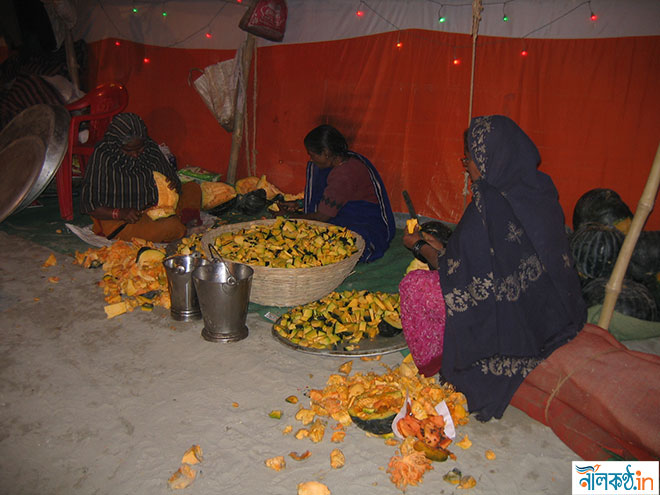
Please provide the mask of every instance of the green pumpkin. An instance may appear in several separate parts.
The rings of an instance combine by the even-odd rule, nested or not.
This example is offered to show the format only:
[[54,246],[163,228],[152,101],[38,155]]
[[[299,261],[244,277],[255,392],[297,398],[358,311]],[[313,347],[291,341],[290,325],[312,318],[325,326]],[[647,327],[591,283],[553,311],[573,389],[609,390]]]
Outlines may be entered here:
[[[653,295],[645,285],[634,281],[630,279],[624,279],[614,309],[618,312],[641,320],[654,321],[658,321],[658,309],[655,301]],[[606,285],[609,279],[606,277],[600,277],[586,283],[582,290],[583,296],[588,307],[603,303],[606,291]]]
[[238,210],[247,215],[253,215],[258,213],[264,209],[268,205],[267,194],[264,189],[257,189],[246,194],[239,195],[235,206]]
[[590,279],[609,276],[613,268],[624,240],[623,234],[614,227],[593,223],[584,223],[570,237],[570,248],[575,261],[575,265],[581,278]]
[[597,188],[586,192],[580,197],[575,206],[573,213],[573,229],[577,231],[581,225],[591,222],[614,227],[618,227],[621,231],[625,233],[631,222],[633,215],[630,209],[613,189]]
[[637,281],[643,281],[650,277],[652,277],[660,271],[660,231],[641,231],[638,239],[629,264],[629,272],[631,277]]

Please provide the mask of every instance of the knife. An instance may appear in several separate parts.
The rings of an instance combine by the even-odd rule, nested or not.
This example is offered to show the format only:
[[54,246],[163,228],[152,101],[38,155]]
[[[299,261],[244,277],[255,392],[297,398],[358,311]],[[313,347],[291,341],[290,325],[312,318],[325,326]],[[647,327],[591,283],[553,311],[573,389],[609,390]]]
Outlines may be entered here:
[[128,224],[129,223],[123,223],[109,234],[106,238],[109,240],[113,239],[116,235],[120,233]]
[[411,199],[407,191],[408,190],[403,190],[402,194],[407,207],[411,219],[417,219],[418,221],[418,217],[416,213]]

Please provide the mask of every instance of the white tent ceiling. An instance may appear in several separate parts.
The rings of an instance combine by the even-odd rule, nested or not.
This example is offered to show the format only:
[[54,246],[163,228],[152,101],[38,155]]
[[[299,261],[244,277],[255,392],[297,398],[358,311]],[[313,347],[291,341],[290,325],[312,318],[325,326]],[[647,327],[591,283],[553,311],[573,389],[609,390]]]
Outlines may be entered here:
[[[126,39],[151,45],[205,49],[234,49],[244,40],[245,34],[238,27],[238,22],[248,7],[250,0],[190,0],[180,1],[122,0],[78,0],[78,23],[75,30],[76,38],[83,38],[89,42],[109,38]],[[660,35],[660,0],[484,0],[479,35],[515,38],[601,38]],[[356,37],[391,31],[410,29],[467,33],[471,30],[472,9],[470,0],[287,0],[288,14],[286,33],[282,43],[306,43]],[[598,16],[596,22],[589,19],[592,13]],[[260,45],[273,44],[260,38]],[[440,16],[447,18],[444,23],[437,22]],[[364,16],[355,15],[359,9]],[[505,14],[509,21],[502,21]]]

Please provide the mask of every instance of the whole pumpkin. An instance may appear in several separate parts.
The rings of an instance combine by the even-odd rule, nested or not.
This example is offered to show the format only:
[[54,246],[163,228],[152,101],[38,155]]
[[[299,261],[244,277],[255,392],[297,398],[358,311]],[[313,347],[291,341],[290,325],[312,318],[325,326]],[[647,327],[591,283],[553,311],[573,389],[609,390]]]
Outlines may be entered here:
[[582,279],[591,279],[610,276],[625,237],[620,231],[613,227],[595,223],[584,223],[570,237],[570,248],[574,258],[576,267]]
[[629,229],[633,215],[630,209],[621,198],[618,193],[611,189],[601,188],[597,188],[588,191],[581,196],[574,207],[573,216],[573,229],[577,230],[583,223],[592,222],[615,227],[625,234]]
[[638,281],[643,281],[650,277],[654,277],[660,270],[660,231],[641,231],[638,239],[629,264],[629,272],[632,278]]
[[[630,279],[624,278],[614,309],[619,312],[626,315],[643,320],[654,321],[658,321],[658,309],[654,297],[646,286]],[[607,277],[599,277],[586,283],[582,290],[583,296],[588,307],[603,303],[605,296],[606,286],[608,279]]]

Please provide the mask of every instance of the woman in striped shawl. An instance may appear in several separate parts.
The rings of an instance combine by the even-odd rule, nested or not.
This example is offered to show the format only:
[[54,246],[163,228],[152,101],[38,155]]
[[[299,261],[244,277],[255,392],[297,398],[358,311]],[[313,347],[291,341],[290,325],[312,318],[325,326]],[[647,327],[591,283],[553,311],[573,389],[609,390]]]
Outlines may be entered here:
[[[93,230],[96,234],[130,240],[135,237],[155,242],[170,242],[186,235],[186,224],[194,221],[199,222],[199,210],[201,203],[201,190],[198,184],[191,182],[181,185],[176,169],[165,157],[156,142],[149,137],[145,124],[137,114],[123,113],[114,117],[102,139],[96,146],[85,171],[81,195],[81,212],[93,216]],[[153,220],[142,213],[158,203],[158,191],[152,172],[158,172],[165,176],[171,188],[180,194],[175,216]]]

